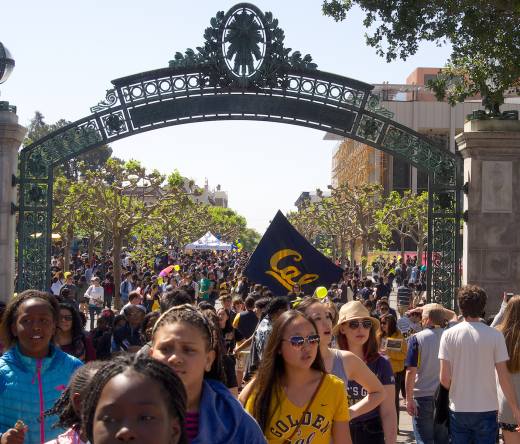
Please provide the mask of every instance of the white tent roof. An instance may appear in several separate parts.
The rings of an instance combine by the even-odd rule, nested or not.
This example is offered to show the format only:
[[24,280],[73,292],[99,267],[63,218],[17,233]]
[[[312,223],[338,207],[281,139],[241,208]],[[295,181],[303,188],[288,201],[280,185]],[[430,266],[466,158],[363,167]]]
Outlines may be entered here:
[[228,251],[232,249],[231,244],[226,243],[216,238],[212,233],[208,231],[205,235],[196,241],[185,246],[185,250],[224,250]]

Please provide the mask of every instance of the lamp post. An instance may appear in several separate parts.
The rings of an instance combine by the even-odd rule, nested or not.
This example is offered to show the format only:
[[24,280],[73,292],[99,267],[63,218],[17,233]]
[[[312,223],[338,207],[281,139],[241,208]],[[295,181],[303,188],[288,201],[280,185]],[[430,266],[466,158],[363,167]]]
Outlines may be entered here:
[[[16,113],[16,107],[11,105],[6,101],[0,101],[0,258],[0,300],[6,301],[11,298],[14,292],[15,262],[16,218],[15,216],[17,199],[16,186],[16,173],[18,161],[18,151],[27,131],[24,127],[18,124],[18,117]],[[9,77],[15,65],[15,61],[5,46],[0,42],[0,84],[5,83]]]

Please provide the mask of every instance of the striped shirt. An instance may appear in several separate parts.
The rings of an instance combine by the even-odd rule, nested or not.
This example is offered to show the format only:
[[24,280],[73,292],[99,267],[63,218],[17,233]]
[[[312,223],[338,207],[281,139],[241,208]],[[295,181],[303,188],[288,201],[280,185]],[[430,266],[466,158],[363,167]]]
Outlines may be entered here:
[[397,302],[398,306],[409,306],[410,304],[412,294],[412,290],[408,287],[403,285],[403,286],[398,287],[397,292]]
[[187,412],[186,415],[184,424],[187,437],[189,441],[193,440],[197,437],[199,430],[199,413],[193,412]]

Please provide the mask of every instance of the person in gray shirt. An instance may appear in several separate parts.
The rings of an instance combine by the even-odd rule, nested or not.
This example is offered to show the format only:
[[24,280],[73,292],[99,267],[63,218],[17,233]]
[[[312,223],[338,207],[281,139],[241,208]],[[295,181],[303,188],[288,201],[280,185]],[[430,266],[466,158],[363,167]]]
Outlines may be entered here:
[[432,303],[422,307],[422,315],[421,322],[424,329],[410,338],[408,346],[408,353],[405,361],[406,375],[405,379],[407,412],[413,417],[412,423],[415,437],[417,444],[444,444],[448,442],[448,430],[445,424],[438,424],[434,422],[434,395],[440,383],[439,373],[440,369],[440,363],[438,355],[442,333],[446,324],[451,318],[456,317],[455,313],[444,308],[439,304]]

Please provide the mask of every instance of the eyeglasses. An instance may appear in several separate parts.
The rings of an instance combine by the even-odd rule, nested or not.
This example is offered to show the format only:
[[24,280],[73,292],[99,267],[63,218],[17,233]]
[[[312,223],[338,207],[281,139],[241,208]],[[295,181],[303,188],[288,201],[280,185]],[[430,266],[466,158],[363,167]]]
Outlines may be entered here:
[[368,320],[363,320],[361,321],[357,320],[353,320],[348,322],[348,327],[353,330],[357,329],[361,326],[366,329],[370,329],[373,325],[372,321],[367,319]]
[[306,338],[301,336],[293,336],[288,339],[289,340],[283,339],[283,341],[289,342],[293,347],[297,348],[301,348],[306,342],[310,345],[319,344],[320,340],[320,338],[318,334],[313,334],[315,335],[310,335]]
[[60,320],[64,321],[68,321],[69,322],[73,320],[73,316],[71,315],[62,315],[61,317],[60,315]]

